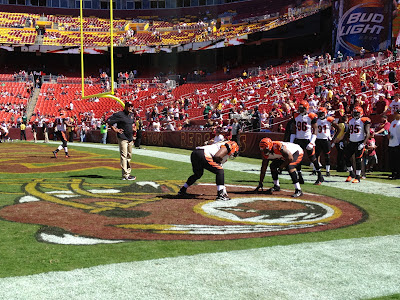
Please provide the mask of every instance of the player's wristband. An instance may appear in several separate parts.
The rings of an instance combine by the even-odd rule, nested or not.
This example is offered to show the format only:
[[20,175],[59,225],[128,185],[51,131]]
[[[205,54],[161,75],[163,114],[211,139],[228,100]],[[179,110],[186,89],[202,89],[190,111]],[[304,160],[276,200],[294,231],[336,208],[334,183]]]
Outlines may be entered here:
[[311,137],[310,142],[311,144],[315,145],[316,137],[316,136],[314,133]]

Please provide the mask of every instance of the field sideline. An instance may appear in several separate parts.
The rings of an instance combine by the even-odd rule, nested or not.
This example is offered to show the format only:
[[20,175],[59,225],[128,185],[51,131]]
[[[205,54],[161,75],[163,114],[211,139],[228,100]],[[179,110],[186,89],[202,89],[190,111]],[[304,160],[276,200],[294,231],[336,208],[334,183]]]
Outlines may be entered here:
[[[314,235],[324,237],[313,242],[312,234],[303,235],[303,243],[299,238],[294,243],[284,238],[274,246],[274,242],[266,247],[261,245],[266,241],[280,239],[265,237],[254,249],[235,250],[227,248],[226,250],[219,249],[217,253],[206,253],[191,255],[179,254],[169,257],[102,265],[57,272],[48,272],[32,275],[0,278],[0,299],[367,299],[386,296],[392,299],[400,299],[400,244],[398,199],[400,195],[398,182],[377,182],[366,180],[356,185],[343,182],[344,178],[332,176],[320,187],[311,186],[314,178],[309,175],[305,178],[308,183],[305,187],[307,192],[321,192],[340,197],[351,193],[343,191],[355,191],[371,195],[371,199],[354,199],[357,205],[363,206],[370,215],[371,222],[377,222],[388,228],[371,232],[359,230],[362,237],[354,238],[357,227],[366,227],[365,223],[342,230],[342,235],[335,236],[334,231]],[[153,148],[150,150],[134,149],[134,160],[149,157],[184,163],[189,163],[189,152],[167,149]],[[236,160],[227,162],[225,169],[251,177],[253,184],[260,167],[259,161],[241,162]],[[394,220],[383,224],[385,216],[371,209],[377,203],[368,203],[368,200],[386,202],[395,210],[390,216]],[[118,145],[83,144],[76,143],[68,145],[72,149],[100,149],[118,151]],[[285,182],[283,188],[292,189],[292,185]],[[270,178],[266,178],[264,185],[268,186]],[[217,242],[221,247],[225,242]]]

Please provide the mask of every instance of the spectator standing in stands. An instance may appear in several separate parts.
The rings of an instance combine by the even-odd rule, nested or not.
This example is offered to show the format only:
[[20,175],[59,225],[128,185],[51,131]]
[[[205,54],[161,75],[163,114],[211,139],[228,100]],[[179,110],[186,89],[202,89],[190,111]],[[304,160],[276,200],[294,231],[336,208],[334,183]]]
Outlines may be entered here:
[[132,168],[130,164],[132,156],[133,141],[134,133],[136,130],[135,122],[133,112],[134,108],[132,102],[126,100],[124,108],[122,111],[113,114],[107,121],[113,131],[117,133],[117,135],[120,153],[120,163],[122,171],[122,180],[134,180],[137,178],[131,175]]
[[396,72],[393,67],[391,67],[389,72],[388,77],[390,83],[394,84],[395,88],[398,89],[398,83],[396,77]]
[[386,113],[388,109],[389,105],[389,101],[382,95],[378,98],[380,99],[375,103],[375,105],[373,109],[376,115],[382,115]]
[[251,119],[252,117],[252,131],[255,132],[260,132],[261,128],[261,115],[258,109],[258,105],[254,106],[254,110]]
[[360,50],[360,55],[361,59],[363,59],[365,55],[365,50],[362,46]]
[[23,139],[26,141],[27,140],[26,137],[26,126],[24,122],[23,121],[20,125],[20,140],[24,140]]
[[391,123],[389,131],[389,142],[388,147],[389,163],[391,172],[390,179],[400,179],[400,158],[399,160],[400,154],[400,109],[397,109],[394,115],[395,119]]
[[388,134],[390,127],[390,123],[388,120],[388,119],[387,115],[382,115],[381,120],[381,121],[375,128],[375,134],[382,135],[388,135]]

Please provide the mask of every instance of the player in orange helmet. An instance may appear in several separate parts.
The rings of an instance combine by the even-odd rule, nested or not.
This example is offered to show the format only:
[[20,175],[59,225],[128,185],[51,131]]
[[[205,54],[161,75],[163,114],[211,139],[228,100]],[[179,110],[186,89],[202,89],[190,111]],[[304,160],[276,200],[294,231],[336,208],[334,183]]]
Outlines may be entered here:
[[263,183],[266,171],[270,160],[272,161],[270,168],[274,186],[267,191],[267,193],[272,194],[273,192],[280,191],[280,187],[278,175],[283,171],[287,169],[295,187],[295,192],[291,197],[298,197],[303,195],[298,178],[297,167],[301,162],[303,157],[303,150],[299,145],[287,142],[273,141],[269,138],[263,138],[259,143],[262,159],[262,166],[260,172],[260,177],[259,184],[255,190],[256,193],[261,189],[263,189]]
[[[361,177],[362,159],[364,152],[366,144],[370,136],[370,131],[371,121],[368,117],[363,117],[363,109],[359,106],[355,106],[352,112],[352,119],[350,119],[348,129],[344,138],[345,139],[349,138],[349,142],[344,150],[345,156],[346,165],[349,172],[349,176],[347,177],[346,182],[359,183]],[[355,153],[356,173],[354,174],[351,158]]]
[[[315,147],[317,127],[317,115],[313,113],[308,113],[309,106],[308,102],[304,100],[300,102],[298,109],[298,113],[294,117],[295,122],[292,133],[290,137],[290,142],[293,142],[299,145],[306,152],[310,160],[313,164],[317,173],[318,177],[314,185],[320,185],[324,180],[320,170],[320,167],[315,155]],[[298,166],[298,173],[299,181],[302,185],[304,182],[301,171],[301,163]]]
[[330,176],[330,166],[331,138],[331,132],[332,126],[338,134],[338,125],[334,121],[334,117],[328,115],[328,110],[324,107],[319,107],[317,113],[318,115],[316,137],[316,145],[315,150],[317,161],[321,153],[325,153],[326,176]]
[[224,172],[223,165],[227,160],[229,158],[235,158],[239,152],[239,147],[235,141],[223,141],[208,145],[198,147],[191,153],[191,159],[193,174],[187,180],[178,193],[179,196],[183,196],[187,195],[187,188],[194,184],[197,180],[201,178],[205,169],[215,174],[216,174],[217,196],[216,200],[220,200],[225,201],[230,200],[226,191],[224,183]]

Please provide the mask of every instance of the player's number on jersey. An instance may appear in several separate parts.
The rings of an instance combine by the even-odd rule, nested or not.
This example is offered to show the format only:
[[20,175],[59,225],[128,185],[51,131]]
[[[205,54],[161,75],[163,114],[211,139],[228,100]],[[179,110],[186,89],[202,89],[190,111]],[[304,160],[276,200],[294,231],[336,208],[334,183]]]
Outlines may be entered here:
[[328,131],[327,130],[327,126],[326,125],[320,126],[322,125],[318,125],[318,132],[320,133]]
[[301,121],[297,122],[297,130],[300,131],[307,131],[307,122],[299,122]]
[[354,134],[352,133],[356,134],[360,132],[360,126],[358,125],[350,125],[350,134]]

